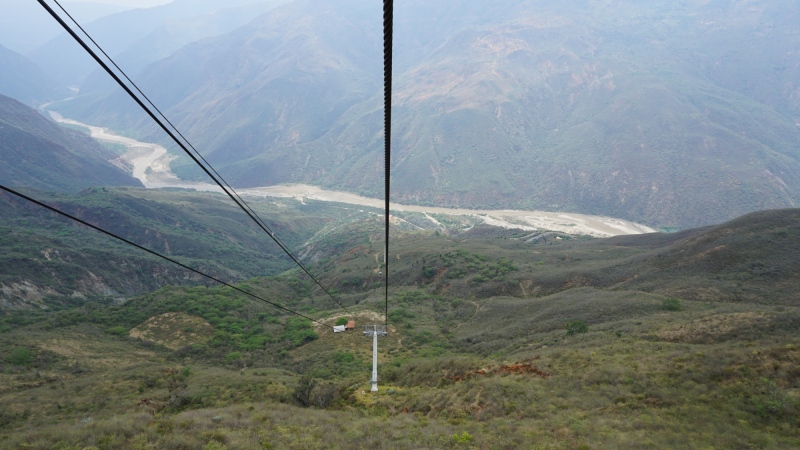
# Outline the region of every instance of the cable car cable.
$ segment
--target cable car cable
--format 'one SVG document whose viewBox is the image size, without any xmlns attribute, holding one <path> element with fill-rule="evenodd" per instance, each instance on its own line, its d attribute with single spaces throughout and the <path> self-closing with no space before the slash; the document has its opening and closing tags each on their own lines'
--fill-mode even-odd
<svg viewBox="0 0 800 450">
<path fill-rule="evenodd" d="M 226 189 L 223 185 L 188 149 L 176 136 L 133 92 L 119 77 L 86 43 L 44 0 L 37 0 L 48 12 L 93 58 L 160 127 L 209 177 L 213 179 L 218 186 L 266 233 L 270 236 L 281 249 L 330 297 L 351 316 L 356 317 L 329 292 L 321 283 L 288 249 L 284 244 L 277 239 L 273 232 L 269 230 L 249 211 L 242 204 L 237 198 Z"/>
<path fill-rule="evenodd" d="M 326 327 L 330 326 L 309 317 L 305 315 L 246 291 L 231 284 L 186 265 L 178 261 L 154 251 L 135 243 L 115 234 L 46 204 L 0 184 L 0 189 L 61 215 L 123 242 L 158 257 L 175 264 L 185 269 L 195 273 L 261 301 L 291 314 L 299 316 Z"/>
<path fill-rule="evenodd" d="M 384 0 L 383 5 L 384 56 L 384 128 L 385 150 L 385 325 L 388 330 L 388 299 L 389 277 L 389 235 L 390 219 L 389 215 L 390 207 L 390 173 L 391 151 L 391 107 L 392 103 L 391 99 L 392 85 L 392 52 L 393 30 L 393 0 Z"/>
</svg>

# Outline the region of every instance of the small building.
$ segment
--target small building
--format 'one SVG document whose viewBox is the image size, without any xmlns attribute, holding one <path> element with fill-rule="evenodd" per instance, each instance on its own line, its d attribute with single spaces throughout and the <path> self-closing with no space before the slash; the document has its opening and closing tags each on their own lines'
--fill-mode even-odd
<svg viewBox="0 0 800 450">
<path fill-rule="evenodd" d="M 345 325 L 345 329 L 347 330 L 351 330 L 355 329 L 355 321 L 351 320 Z"/>
<path fill-rule="evenodd" d="M 333 329 L 334 333 L 345 332 L 346 328 L 346 326 L 344 325 L 340 325 L 338 326 L 334 326 Z"/>
</svg>

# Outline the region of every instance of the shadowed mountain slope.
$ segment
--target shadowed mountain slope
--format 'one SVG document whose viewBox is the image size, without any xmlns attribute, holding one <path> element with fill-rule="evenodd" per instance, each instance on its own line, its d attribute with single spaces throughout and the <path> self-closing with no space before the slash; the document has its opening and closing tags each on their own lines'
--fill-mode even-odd
<svg viewBox="0 0 800 450">
<path fill-rule="evenodd" d="M 0 181 L 5 185 L 11 187 L 23 187 L 51 191 L 73 191 L 92 186 L 141 186 L 140 182 L 121 169 L 108 162 L 116 156 L 85 134 L 63 128 L 42 116 L 36 111 L 10 98 L 0 95 L 0 177 Z"/>
</svg>

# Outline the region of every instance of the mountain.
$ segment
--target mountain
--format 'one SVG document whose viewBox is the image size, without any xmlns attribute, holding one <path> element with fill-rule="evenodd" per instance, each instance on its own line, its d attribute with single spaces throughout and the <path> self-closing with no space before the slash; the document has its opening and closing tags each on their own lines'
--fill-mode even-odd
<svg viewBox="0 0 800 450">
<path fill-rule="evenodd" d="M 800 200 L 800 70 L 799 8 L 794 2 L 622 2 L 610 10 L 603 2 L 531 2 L 461 2 L 457 5 L 418 1 L 399 4 L 395 17 L 393 199 L 402 202 L 468 207 L 564 210 L 615 216 L 663 227 L 684 227 L 718 223 L 755 210 L 796 206 Z M 140 85 L 227 178 L 240 187 L 298 181 L 378 196 L 382 195 L 382 129 L 380 11 L 355 1 L 296 1 L 269 12 L 230 34 L 194 43 L 143 70 Z M 133 112 L 121 93 L 102 98 L 80 99 L 63 107 L 66 115 L 164 141 L 140 112 Z M 187 176 L 186 159 L 172 163 L 178 173 Z"/>
<path fill-rule="evenodd" d="M 51 191 L 74 191 L 93 186 L 142 186 L 139 181 L 109 162 L 117 157 L 88 136 L 79 132 L 63 128 L 42 116 L 36 111 L 11 98 L 0 95 L 0 181 L 3 185 L 16 188 L 21 187 Z"/>
<path fill-rule="evenodd" d="M 264 1 L 254 0 L 176 0 L 163 5 L 130 10 L 100 18 L 89 23 L 81 22 L 83 27 L 130 76 L 135 76 L 143 66 L 170 54 L 182 46 L 197 39 L 224 33 L 244 24 L 250 19 L 280 4 L 281 0 Z M 80 84 L 91 75 L 86 85 L 94 87 L 99 82 L 101 87 L 108 87 L 107 75 L 101 72 L 97 64 L 65 31 L 26 55 L 38 64 L 54 79 L 65 85 Z M 66 10 L 71 11 L 70 5 L 66 5 Z"/>
<path fill-rule="evenodd" d="M 65 89 L 61 88 L 33 63 L 21 55 L 0 45 L 0 91 L 0 95 L 9 96 L 29 105 L 63 98 L 70 93 Z"/>
</svg>

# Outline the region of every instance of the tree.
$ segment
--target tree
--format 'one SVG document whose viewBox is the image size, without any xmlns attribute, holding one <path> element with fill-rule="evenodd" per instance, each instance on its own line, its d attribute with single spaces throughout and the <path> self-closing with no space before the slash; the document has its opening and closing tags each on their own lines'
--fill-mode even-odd
<svg viewBox="0 0 800 450">
<path fill-rule="evenodd" d="M 298 385 L 292 393 L 292 399 L 298 406 L 307 407 L 311 406 L 312 402 L 312 392 L 316 384 L 315 380 L 309 375 L 305 375 L 300 378 Z"/>
<path fill-rule="evenodd" d="M 588 326 L 583 320 L 578 320 L 567 323 L 566 328 L 568 336 L 580 333 L 584 333 L 588 332 Z"/>
</svg>

